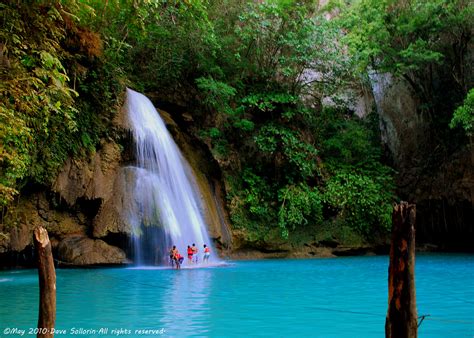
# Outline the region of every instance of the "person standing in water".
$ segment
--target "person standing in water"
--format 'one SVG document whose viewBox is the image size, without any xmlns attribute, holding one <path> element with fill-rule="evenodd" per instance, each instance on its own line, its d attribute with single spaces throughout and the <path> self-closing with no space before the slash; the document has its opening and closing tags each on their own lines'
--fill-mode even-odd
<svg viewBox="0 0 474 338">
<path fill-rule="evenodd" d="M 196 243 L 193 243 L 192 248 L 193 256 L 195 257 L 194 261 L 197 265 L 198 261 L 198 249 L 195 244 Z"/>
<path fill-rule="evenodd" d="M 174 257 L 175 263 L 176 265 L 176 269 L 180 269 L 181 267 L 181 265 L 184 259 L 177 249 L 176 249 Z"/>
<path fill-rule="evenodd" d="M 210 255 L 210 251 L 209 246 L 208 248 L 206 244 L 204 244 L 204 251 L 203 262 L 208 262 Z"/>
<path fill-rule="evenodd" d="M 169 253 L 170 261 L 172 267 L 174 267 L 175 258 L 175 254 L 177 250 L 175 245 L 170 249 Z"/>
<path fill-rule="evenodd" d="M 192 263 L 193 253 L 194 253 L 192 248 L 190 248 L 192 247 L 188 245 L 187 250 L 188 260 L 190 264 Z"/>
</svg>

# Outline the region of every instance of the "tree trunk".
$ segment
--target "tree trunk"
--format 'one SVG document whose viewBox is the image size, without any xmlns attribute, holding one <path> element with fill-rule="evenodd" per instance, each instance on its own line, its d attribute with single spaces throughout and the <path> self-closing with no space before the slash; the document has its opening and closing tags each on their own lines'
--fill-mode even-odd
<svg viewBox="0 0 474 338">
<path fill-rule="evenodd" d="M 38 330 L 37 337 L 45 338 L 54 337 L 54 331 L 56 312 L 56 277 L 50 240 L 46 229 L 40 226 L 34 230 L 34 242 L 38 259 L 38 268 L 40 295 L 38 325 Z"/>
<path fill-rule="evenodd" d="M 417 314 L 414 272 L 415 260 L 415 229 L 416 205 L 402 202 L 394 206 L 392 217 L 392 234 L 390 254 L 389 276 L 388 280 L 389 284 L 389 300 L 388 309 L 385 326 L 385 334 L 386 338 L 417 338 Z"/>
<path fill-rule="evenodd" d="M 470 152 L 471 156 L 471 164 L 473 168 L 474 166 L 474 134 L 470 134 L 472 135 L 469 135 L 469 144 L 468 148 Z M 474 187 L 472 184 L 470 189 L 471 199 L 471 203 L 474 203 Z"/>
</svg>

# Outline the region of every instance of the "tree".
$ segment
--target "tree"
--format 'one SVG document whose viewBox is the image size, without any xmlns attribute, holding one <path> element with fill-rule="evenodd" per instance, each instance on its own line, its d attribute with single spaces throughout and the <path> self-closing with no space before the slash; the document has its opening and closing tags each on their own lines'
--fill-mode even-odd
<svg viewBox="0 0 474 338">
<path fill-rule="evenodd" d="M 437 102 L 433 99 L 441 96 L 437 91 L 451 87 L 448 85 L 438 89 L 433 77 L 434 66 L 443 64 L 447 68 L 455 70 L 446 74 L 458 92 L 466 93 L 466 87 L 468 76 L 464 66 L 465 58 L 472 35 L 472 23 L 474 19 L 474 9 L 470 2 L 465 0 L 410 0 L 406 1 L 386 0 L 356 0 L 346 7 L 342 16 L 342 24 L 347 30 L 347 34 L 344 40 L 347 44 L 358 65 L 359 71 L 365 72 L 370 70 L 390 73 L 407 81 L 413 90 L 422 100 L 423 106 L 433 113 Z"/>
<path fill-rule="evenodd" d="M 450 127 L 453 128 L 457 126 L 461 126 L 469 137 L 472 137 L 474 134 L 474 89 L 471 89 L 468 93 L 465 99 L 463 104 L 456 109 L 451 120 Z"/>
</svg>

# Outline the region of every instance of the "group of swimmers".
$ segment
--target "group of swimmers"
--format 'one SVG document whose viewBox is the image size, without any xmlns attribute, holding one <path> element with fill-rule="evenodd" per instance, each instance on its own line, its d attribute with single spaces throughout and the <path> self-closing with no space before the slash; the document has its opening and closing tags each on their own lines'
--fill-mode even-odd
<svg viewBox="0 0 474 338">
<path fill-rule="evenodd" d="M 176 269 L 180 269 L 181 265 L 185 259 L 179 252 L 175 245 L 170 249 L 169 255 L 172 267 L 176 266 Z M 199 258 L 198 253 L 199 251 L 194 242 L 191 247 L 189 244 L 187 248 L 188 262 L 190 264 L 197 264 Z M 210 248 L 205 244 L 203 245 L 204 253 L 203 258 L 203 262 L 208 262 L 210 255 Z"/>
</svg>

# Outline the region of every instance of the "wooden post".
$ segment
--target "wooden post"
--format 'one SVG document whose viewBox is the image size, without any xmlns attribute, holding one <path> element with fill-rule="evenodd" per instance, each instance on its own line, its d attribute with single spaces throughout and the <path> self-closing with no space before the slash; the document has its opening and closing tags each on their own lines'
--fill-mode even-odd
<svg viewBox="0 0 474 338">
<path fill-rule="evenodd" d="M 389 276 L 388 281 L 389 287 L 388 308 L 385 326 L 385 334 L 386 338 L 417 338 L 417 315 L 414 271 L 415 261 L 415 231 L 416 205 L 402 202 L 394 206 L 392 217 L 392 234 L 390 254 Z"/>
<path fill-rule="evenodd" d="M 38 259 L 38 268 L 40 295 L 38 325 L 38 330 L 37 337 L 42 338 L 49 338 L 54 336 L 54 330 L 56 314 L 56 277 L 50 240 L 46 229 L 40 226 L 34 230 L 34 242 L 36 250 L 36 254 Z"/>
</svg>

